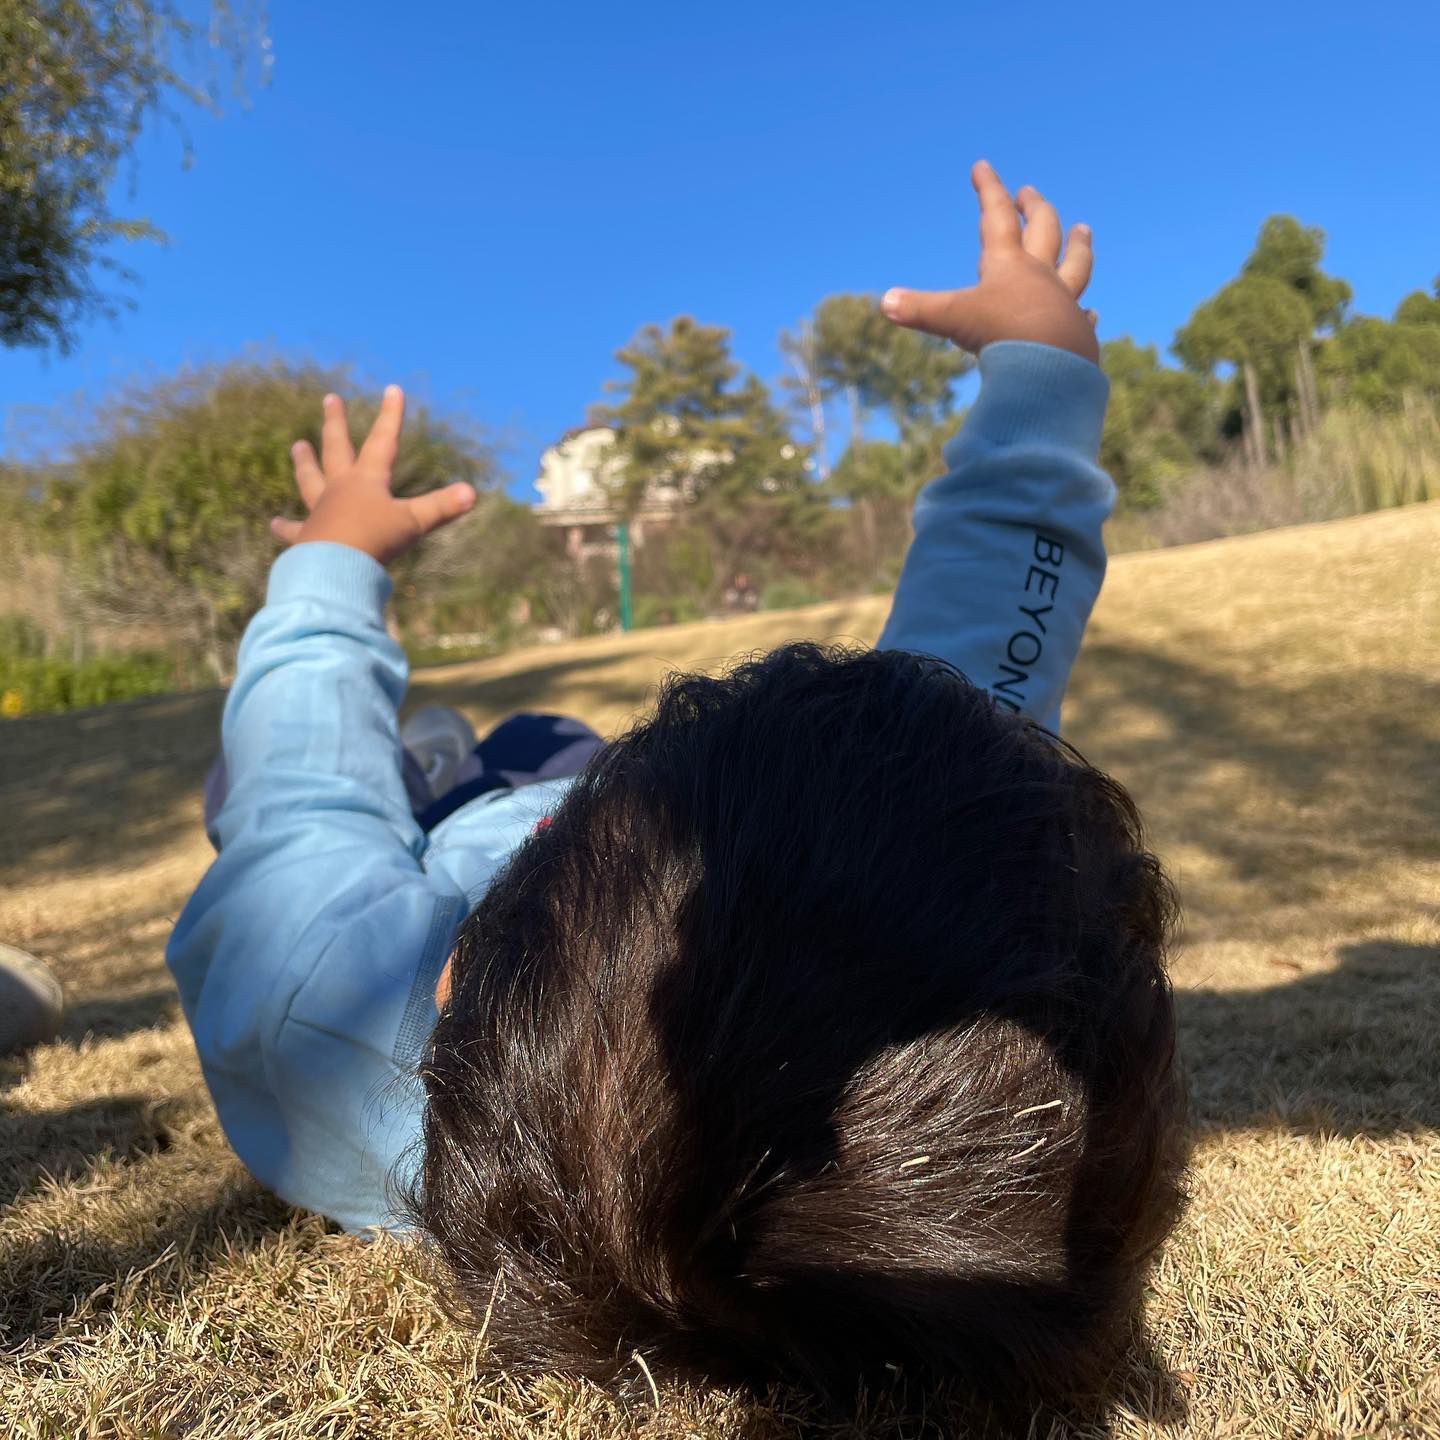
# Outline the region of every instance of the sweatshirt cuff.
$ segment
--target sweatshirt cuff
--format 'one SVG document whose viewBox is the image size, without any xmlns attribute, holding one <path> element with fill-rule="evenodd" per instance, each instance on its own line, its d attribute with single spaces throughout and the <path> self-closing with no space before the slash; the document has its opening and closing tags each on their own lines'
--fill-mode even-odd
<svg viewBox="0 0 1440 1440">
<path fill-rule="evenodd" d="M 955 442 L 998 447 L 1025 444 L 1048 444 L 1076 451 L 1093 461 L 1098 455 L 1110 382 L 1098 365 L 1069 351 L 1035 342 L 1006 340 L 989 344 L 978 354 L 982 388 Z"/>
<path fill-rule="evenodd" d="M 318 601 L 346 607 L 383 620 L 383 612 L 392 590 L 391 579 L 382 565 L 366 553 L 347 545 L 325 541 L 298 543 L 278 557 L 271 568 L 267 590 L 266 605 L 277 605 L 296 600 Z"/>
</svg>

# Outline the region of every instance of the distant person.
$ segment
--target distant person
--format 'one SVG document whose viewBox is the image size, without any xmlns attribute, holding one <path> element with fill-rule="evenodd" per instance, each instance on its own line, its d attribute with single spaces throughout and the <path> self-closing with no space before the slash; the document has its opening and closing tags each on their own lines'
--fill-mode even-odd
<svg viewBox="0 0 1440 1440">
<path fill-rule="evenodd" d="M 1183 1108 L 1165 956 L 1174 899 L 1126 792 L 1056 738 L 1062 694 L 1106 566 L 1100 531 L 1115 490 L 1095 464 L 1107 394 L 1091 321 L 1077 303 L 1092 270 L 1090 232 L 1075 226 L 1064 251 L 1056 210 L 1031 188 L 1012 195 L 982 162 L 980 284 L 954 292 L 890 291 L 884 313 L 979 353 L 981 393 L 915 511 L 915 536 L 879 646 L 870 652 L 789 645 L 717 678 L 671 677 L 652 716 L 593 753 L 576 777 L 541 779 L 544 745 L 489 767 L 511 775 L 427 828 L 406 785 L 398 719 L 407 663 L 385 628 L 386 563 L 474 503 L 463 484 L 404 501 L 389 494 L 404 399 L 393 386 L 358 457 L 352 453 L 341 402 L 327 398 L 322 458 L 295 446 L 296 481 L 310 515 L 274 527 L 293 547 L 273 565 L 267 602 L 248 628 L 223 720 L 229 787 L 213 823 L 220 853 L 178 922 L 167 953 L 222 1122 L 239 1156 L 282 1196 L 354 1228 L 413 1225 L 430 1238 L 505 1367 L 638 1378 L 632 1357 L 726 1378 L 792 1378 L 845 1402 L 859 1377 L 968 1375 L 996 1394 L 1070 1393 L 1097 1383 L 1114 1361 L 1149 1263 L 1179 1212 Z"/>
<path fill-rule="evenodd" d="M 741 572 L 735 575 L 723 594 L 723 602 L 726 610 L 734 612 L 750 612 L 759 608 L 759 594 L 747 573 Z"/>
</svg>

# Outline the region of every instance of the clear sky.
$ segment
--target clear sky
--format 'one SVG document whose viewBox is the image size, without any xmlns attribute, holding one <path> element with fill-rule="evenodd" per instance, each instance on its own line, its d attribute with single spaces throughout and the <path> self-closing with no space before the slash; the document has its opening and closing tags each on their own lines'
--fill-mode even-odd
<svg viewBox="0 0 1440 1440">
<path fill-rule="evenodd" d="M 275 3 L 273 83 L 220 120 L 190 116 L 195 165 L 185 172 L 175 130 L 159 124 L 141 144 L 131 206 L 171 232 L 170 246 L 128 245 L 122 258 L 140 273 L 136 310 L 90 325 L 70 358 L 0 350 L 0 445 L 17 453 L 56 433 L 33 409 L 254 346 L 354 365 L 375 382 L 397 379 L 434 404 L 467 411 L 504 432 L 515 492 L 527 495 L 540 450 L 582 416 L 617 370 L 612 354 L 642 323 L 684 313 L 734 328 L 737 356 L 769 379 L 779 369 L 774 337 L 830 291 L 970 283 L 977 249 L 967 165 L 985 155 L 1013 185 L 1032 181 L 1096 231 L 1100 331 L 1166 344 L 1194 305 L 1234 272 L 1266 214 L 1286 210 L 1329 231 L 1328 267 L 1352 280 L 1359 310 L 1382 313 L 1440 271 L 1440 6 L 1433 1 L 1211 0 L 1207 3 L 932 0 L 731 0 L 725 3 L 345 3 Z"/>
</svg>

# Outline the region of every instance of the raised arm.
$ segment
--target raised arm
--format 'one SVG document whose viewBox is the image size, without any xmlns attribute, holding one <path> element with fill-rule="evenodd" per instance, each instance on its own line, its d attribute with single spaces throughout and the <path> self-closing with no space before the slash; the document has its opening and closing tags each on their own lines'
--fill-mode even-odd
<svg viewBox="0 0 1440 1440">
<path fill-rule="evenodd" d="M 889 291 L 884 310 L 896 322 L 950 339 L 980 355 L 981 393 L 959 436 L 946 448 L 947 473 L 924 489 L 915 509 L 915 536 L 880 645 L 937 654 L 955 664 L 999 702 L 1058 731 L 1062 696 L 1106 568 L 1101 528 L 1114 502 L 1114 486 L 1095 463 L 1109 388 L 1098 362 L 1092 314 L 1078 305 L 1092 268 L 1089 227 L 1073 226 L 1062 260 L 1060 222 L 1053 207 L 1031 186 L 1018 192 L 1018 206 L 988 163 L 980 162 L 971 173 L 981 204 L 980 284 L 951 292 Z"/>
<path fill-rule="evenodd" d="M 382 563 L 474 502 L 470 487 L 453 487 L 411 500 L 392 498 L 388 485 L 404 402 L 394 390 L 358 459 L 350 450 L 339 399 L 327 397 L 323 470 L 307 445 L 296 446 L 297 483 L 310 518 L 277 523 L 277 534 L 296 543 L 272 568 L 266 604 L 248 627 L 222 726 L 229 790 L 214 822 L 220 852 L 177 923 L 166 952 L 220 1118 L 235 1149 L 258 1176 L 287 1198 L 357 1227 L 381 1218 L 386 1175 L 405 1130 L 394 1108 L 372 1116 L 369 1102 L 399 1074 L 393 1052 L 408 1015 L 431 1007 L 430 990 L 467 904 L 453 879 L 422 867 L 423 836 L 412 817 L 401 777 L 397 711 L 407 680 L 405 657 L 383 623 L 390 585 Z M 281 1034 L 298 1032 L 299 1042 L 285 1047 Z"/>
</svg>

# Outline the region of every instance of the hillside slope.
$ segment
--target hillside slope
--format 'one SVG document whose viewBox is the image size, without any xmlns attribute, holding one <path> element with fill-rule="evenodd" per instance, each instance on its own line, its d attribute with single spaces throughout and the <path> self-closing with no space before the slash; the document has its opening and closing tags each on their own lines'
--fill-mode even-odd
<svg viewBox="0 0 1440 1440">
<path fill-rule="evenodd" d="M 1440 1434 L 1433 1355 L 1440 1329 L 1435 1236 L 1440 1233 L 1440 837 L 1440 504 L 1116 559 L 1066 705 L 1066 735 L 1133 789 L 1184 894 L 1188 937 L 1174 964 L 1199 1142 L 1191 1210 L 1157 1273 L 1148 1312 L 1150 1358 L 1137 1357 L 1125 1406 L 1100 1435 Z M 192 695 L 4 724 L 0 739 L 0 937 L 49 957 L 72 996 L 64 1038 L 0 1072 L 0 1413 L 34 1423 L 30 1434 L 621 1436 L 638 1426 L 575 1387 L 484 1381 L 483 1360 L 438 1320 L 427 1291 L 389 1246 L 365 1248 L 259 1193 L 231 1157 L 212 1115 L 160 956 L 168 926 L 206 863 L 196 792 L 215 740 L 219 697 Z M 461 704 L 481 725 L 521 706 L 574 711 L 609 729 L 636 712 L 668 666 L 701 667 L 797 636 L 873 641 L 886 605 L 873 599 L 541 649 L 422 675 L 413 698 Z M 664 1395 L 662 1434 L 788 1435 L 785 1418 L 728 1399 Z"/>
</svg>

